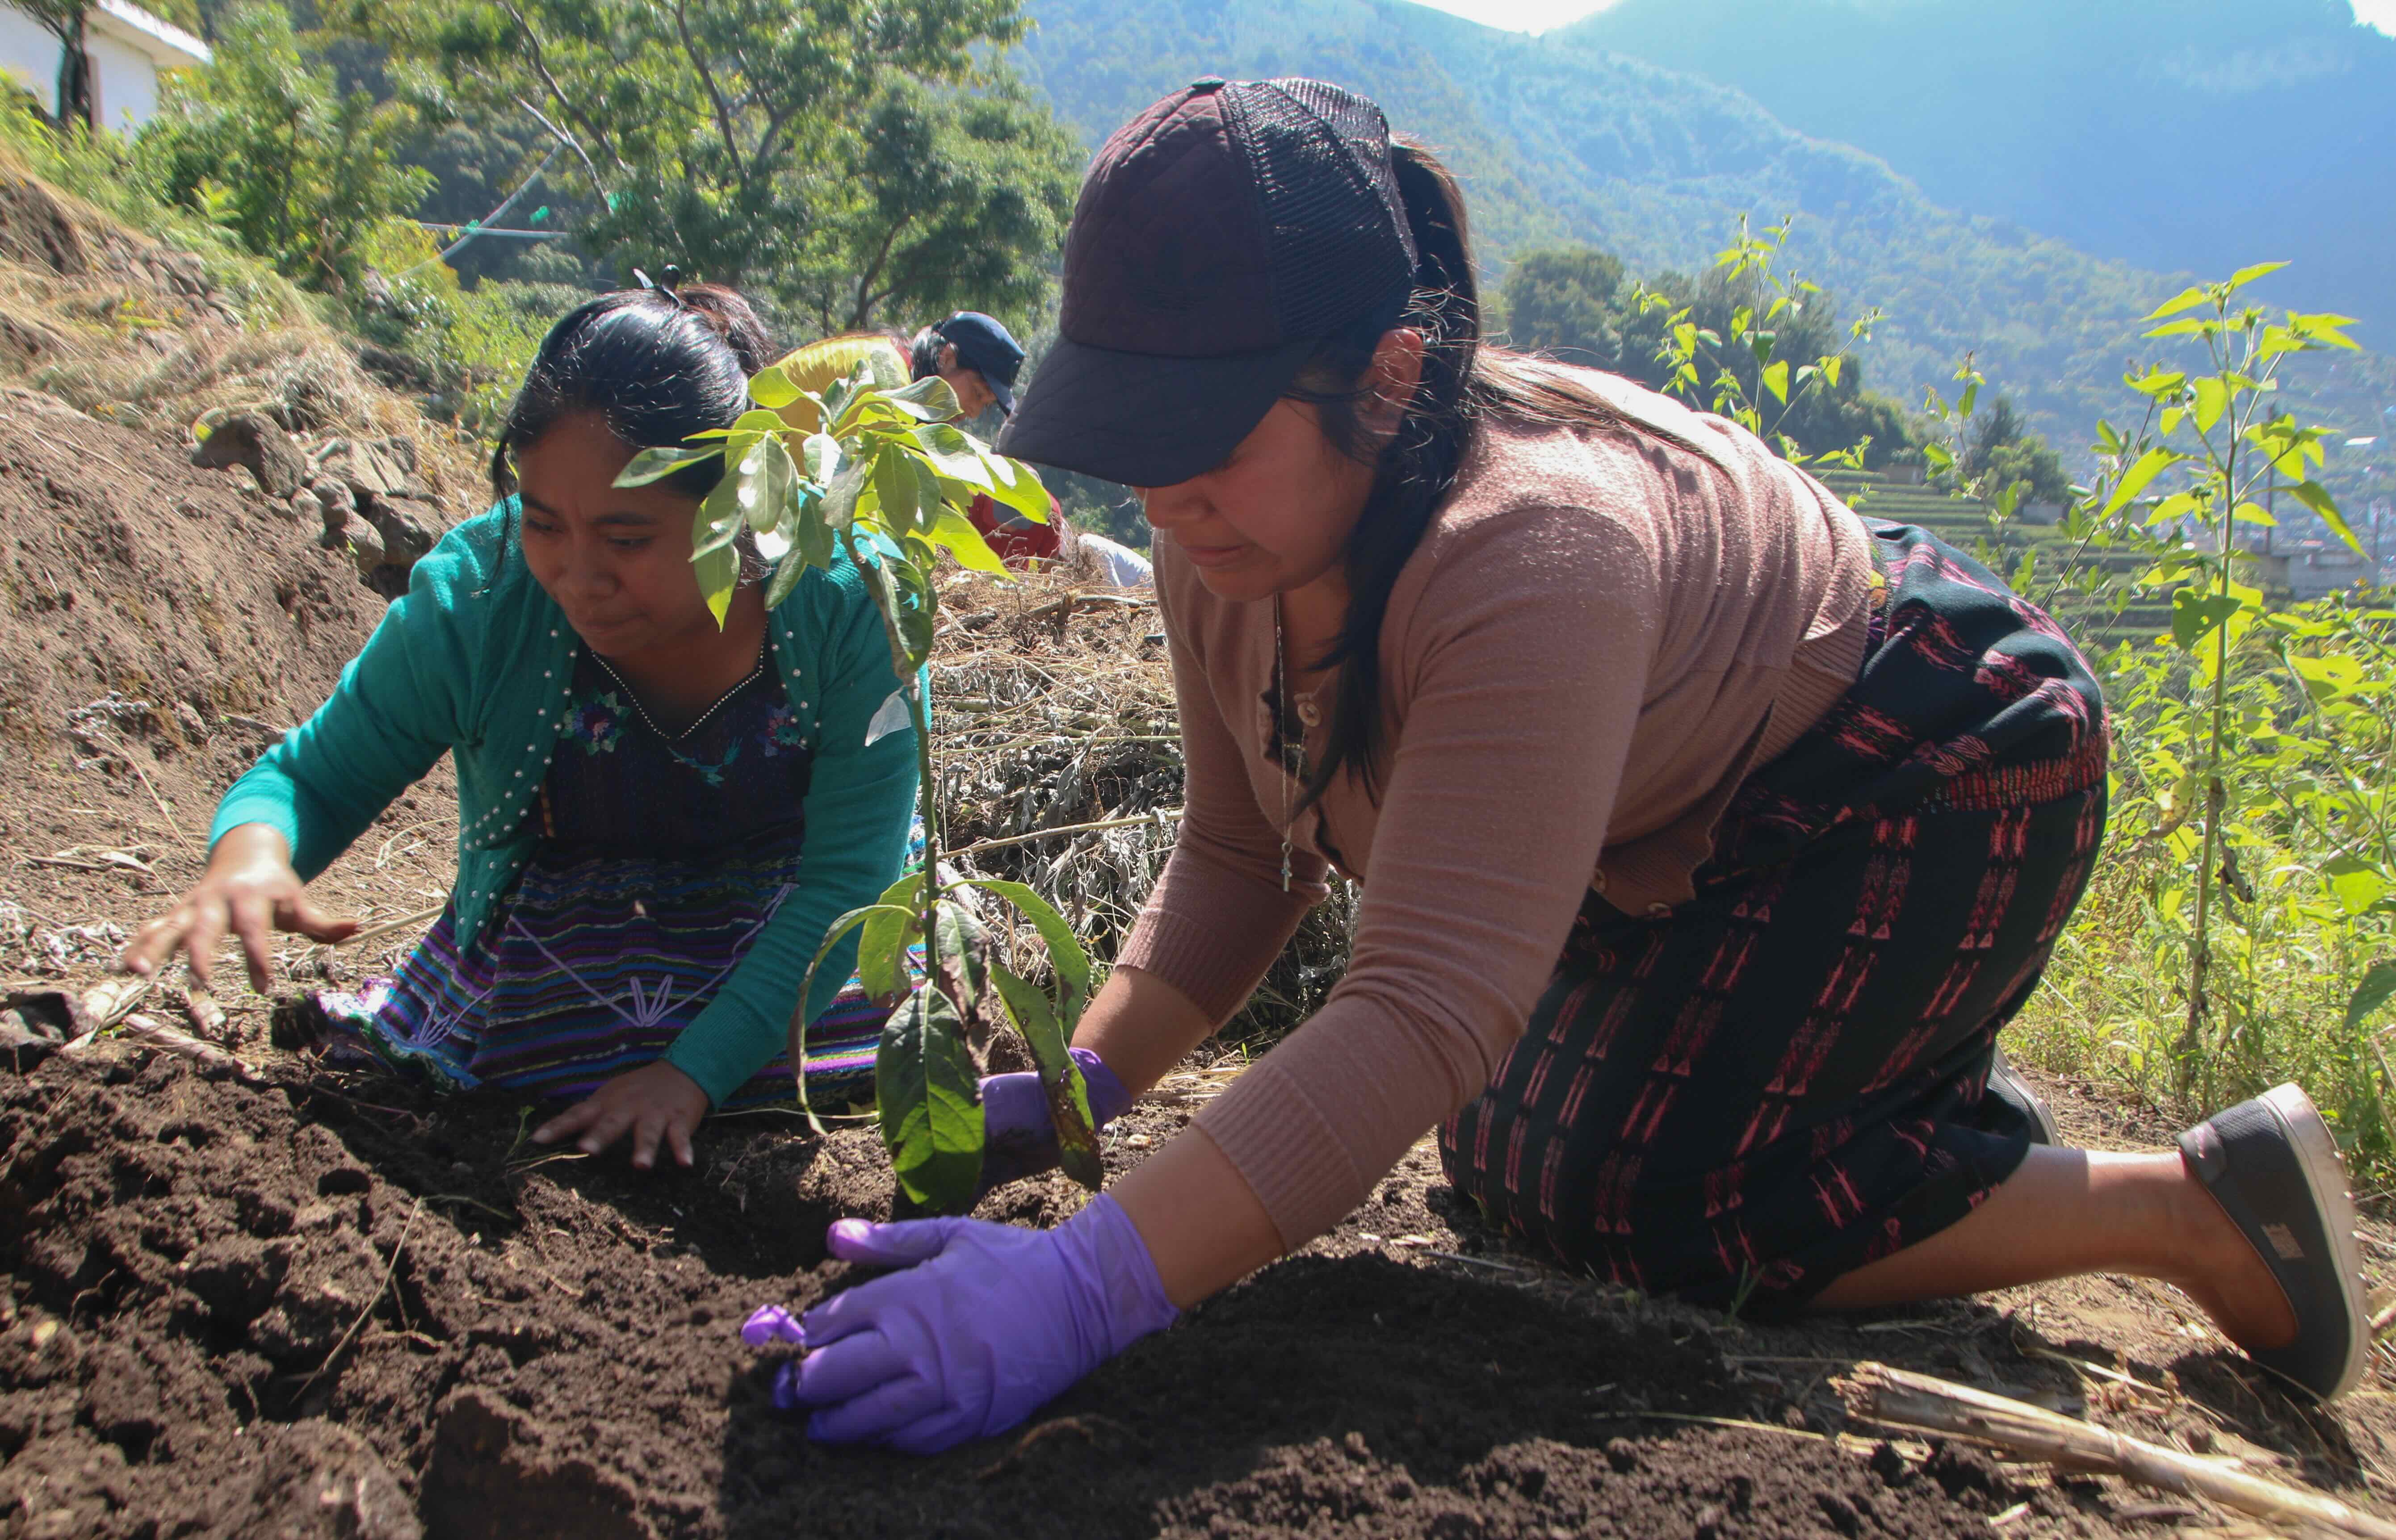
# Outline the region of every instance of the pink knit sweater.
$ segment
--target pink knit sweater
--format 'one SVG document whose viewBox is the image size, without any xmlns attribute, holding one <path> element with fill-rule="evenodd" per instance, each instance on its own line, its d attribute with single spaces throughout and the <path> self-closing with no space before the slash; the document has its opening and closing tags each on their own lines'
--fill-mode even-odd
<svg viewBox="0 0 2396 1540">
<path fill-rule="evenodd" d="M 1694 894 L 1689 876 L 1710 853 L 1712 825 L 1741 779 L 1817 722 L 1855 679 L 1863 655 L 1872 569 L 1863 524 L 1828 491 L 1741 430 L 1612 377 L 1582 371 L 1625 421 L 1584 430 L 1491 427 L 1395 585 L 1379 641 L 1386 737 L 1378 800 L 1348 777 L 1295 822 L 1290 891 L 1281 885 L 1284 812 L 1299 799 L 1270 754 L 1273 605 L 1215 599 L 1167 536 L 1155 538 L 1156 574 L 1177 684 L 1187 766 L 1187 811 L 1176 848 L 1119 960 L 1171 982 L 1219 1022 L 1244 1002 L 1324 887 L 1329 859 L 1364 886 L 1351 966 L 1324 1006 L 1197 1118 L 1254 1189 L 1291 1248 L 1338 1222 L 1418 1136 L 1476 1096 L 1522 1030 L 1591 887 L 1625 910 L 1657 912 Z"/>
</svg>

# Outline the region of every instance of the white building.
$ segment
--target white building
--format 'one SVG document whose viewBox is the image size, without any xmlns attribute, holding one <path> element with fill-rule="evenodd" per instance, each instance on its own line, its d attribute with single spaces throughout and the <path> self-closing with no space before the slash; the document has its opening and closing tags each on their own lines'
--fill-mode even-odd
<svg viewBox="0 0 2396 1540">
<path fill-rule="evenodd" d="M 86 50 L 90 62 L 95 125 L 130 133 L 156 112 L 159 73 L 165 71 L 203 67 L 212 59 L 208 46 L 198 38 L 126 0 L 93 0 L 86 20 Z M 0 2 L 0 69 L 35 96 L 47 112 L 57 113 L 57 84 L 62 49 L 57 36 L 27 15 Z"/>
</svg>

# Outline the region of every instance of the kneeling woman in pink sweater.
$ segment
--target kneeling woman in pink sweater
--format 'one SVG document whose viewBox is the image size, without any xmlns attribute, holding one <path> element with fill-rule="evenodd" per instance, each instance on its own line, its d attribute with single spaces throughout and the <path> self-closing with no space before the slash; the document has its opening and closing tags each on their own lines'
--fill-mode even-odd
<svg viewBox="0 0 2396 1540">
<path fill-rule="evenodd" d="M 2042 1107 L 2001 1069 L 1995 1034 L 2030 993 L 2100 853 L 2108 734 L 2098 686 L 2060 630 L 1979 564 L 1921 530 L 1862 519 L 1744 431 L 1613 378 L 1483 347 L 1459 194 L 1428 154 L 1391 140 L 1374 104 L 1318 82 L 1203 82 L 1169 96 L 1108 141 L 1085 183 L 1067 245 L 1061 334 L 1003 440 L 1007 453 L 1142 487 L 1180 706 L 1189 812 L 1165 875 L 1079 1035 L 1102 1115 L 1157 1080 L 1244 1002 L 1336 868 L 1364 884 L 1351 968 L 1325 1004 L 1147 1162 L 1052 1233 L 955 1219 L 834 1229 L 841 1255 L 906 1268 L 821 1305 L 801 1323 L 809 1352 L 780 1387 L 820 1438 L 926 1450 L 1004 1428 L 1139 1335 L 1338 1222 L 1424 1132 L 1436 1128 L 1449 1178 L 1490 1220 L 1577 1270 L 1760 1315 L 1918 1300 L 2101 1269 L 2170 1280 L 2257 1358 L 2323 1397 L 2351 1387 L 2367 1353 L 2351 1204 L 2334 1143 L 2303 1094 L 2289 1085 L 2190 1130 L 2170 1155 L 2060 1149 Z"/>
</svg>

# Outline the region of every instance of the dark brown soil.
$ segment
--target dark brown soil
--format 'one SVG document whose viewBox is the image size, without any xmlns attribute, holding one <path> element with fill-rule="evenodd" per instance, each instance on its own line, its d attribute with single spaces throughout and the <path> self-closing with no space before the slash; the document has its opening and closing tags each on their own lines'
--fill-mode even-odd
<svg viewBox="0 0 2396 1540">
<path fill-rule="evenodd" d="M 1764 1331 L 1573 1282 L 1511 1256 L 1458 1216 L 1423 1148 L 1338 1233 L 1138 1347 L 1011 1434 L 926 1461 L 815 1447 L 765 1398 L 774 1357 L 741 1348 L 737 1324 L 759 1302 L 804 1306 L 849 1279 L 820 1249 L 831 1217 L 887 1213 L 888 1172 L 868 1131 L 818 1136 L 774 1114 L 710 1124 L 696 1171 L 636 1175 L 615 1160 L 547 1159 L 520 1142 L 520 1109 L 494 1099 L 428 1100 L 382 1078 L 333 1080 L 286 1061 L 255 1083 L 118 1049 L 0 1080 L 0 1510 L 11 1536 L 482 1536 L 946 1535 L 1949 1535 L 2013 1509 L 2003 1534 L 2133 1534 L 2178 1511 L 2095 1481 L 2057 1482 L 1967 1451 L 1845 1438 L 1825 1379 L 1859 1357 L 1889 1359 L 2262 1459 L 2370 1501 L 2381 1414 L 2307 1416 L 2205 1344 L 2125 1363 L 2144 1392 L 2123 1388 L 2112 1346 L 2074 1340 L 2067 1321 L 1963 1304 L 1868 1321 Z M 993 1197 L 984 1216 L 1054 1223 L 1079 1197 L 1053 1177 Z M 1114 1144 L 1118 1168 L 1187 1119 L 1184 1108 L 1144 1106 Z"/>
</svg>

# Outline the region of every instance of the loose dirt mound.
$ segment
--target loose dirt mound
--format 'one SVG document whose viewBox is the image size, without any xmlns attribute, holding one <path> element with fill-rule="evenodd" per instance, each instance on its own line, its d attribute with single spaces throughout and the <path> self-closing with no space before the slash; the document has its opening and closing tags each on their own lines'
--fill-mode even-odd
<svg viewBox="0 0 2396 1540">
<path fill-rule="evenodd" d="M 1117 1361 L 1048 1409 L 1031 1430 L 922 1462 L 815 1448 L 765 1399 L 772 1362 L 738 1346 L 736 1323 L 761 1300 L 805 1305 L 849 1277 L 819 1250 L 829 1218 L 885 1211 L 888 1176 L 870 1134 L 805 1137 L 769 1119 L 712 1127 L 697 1171 L 642 1178 L 611 1162 L 526 1160 L 513 1108 L 496 1102 L 420 1103 L 390 1088 L 285 1079 L 256 1086 L 131 1057 L 0 1075 L 0 1500 L 13 1533 L 47 1536 L 226 1535 L 482 1536 L 983 1535 L 1950 1534 L 2015 1499 L 2014 1484 L 1977 1456 L 1841 1450 L 1788 1403 L 1760 1404 L 1707 1333 L 1668 1313 L 1644 1315 L 1572 1288 L 1521 1289 L 1505 1271 L 1375 1256 L 1311 1256 L 1273 1269 Z M 1375 1210 L 1382 1222 L 1437 1229 L 1420 1155 Z M 1049 1223 L 1077 1201 L 1054 1181 L 994 1199 L 991 1215 Z M 2069 1502 L 2041 1500 L 2046 1533 L 2081 1528 Z M 1763 1414 L 1775 1426 L 1737 1428 L 1682 1419 Z M 1160 1135 L 1184 1115 L 1165 1109 L 1140 1122 Z M 1370 1245 L 1360 1219 L 1337 1243 Z"/>
<path fill-rule="evenodd" d="M 11 870 L 0 889 L 0 976 L 92 974 L 113 949 L 110 940 L 195 879 L 216 797 L 286 728 L 315 709 L 379 620 L 385 603 L 361 586 L 347 554 L 320 549 L 316 531 L 251 488 L 248 475 L 193 469 L 179 446 L 144 432 L 96 422 L 36 392 L 0 390 L 0 856 Z M 388 843 L 396 829 L 455 816 L 445 771 L 404 802 L 328 890 L 328 902 L 369 910 L 419 909 L 446 887 L 449 858 L 439 836 Z"/>
</svg>

